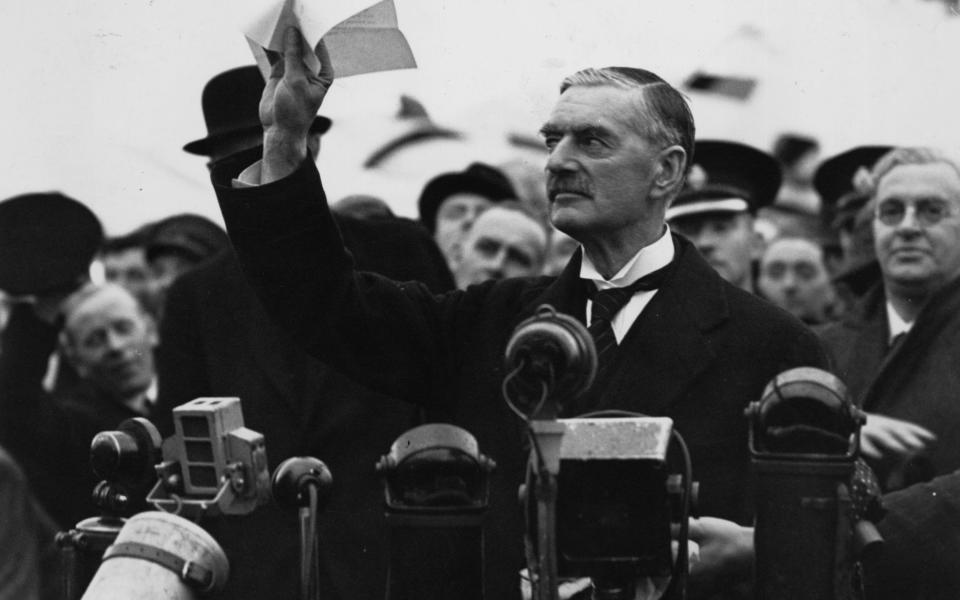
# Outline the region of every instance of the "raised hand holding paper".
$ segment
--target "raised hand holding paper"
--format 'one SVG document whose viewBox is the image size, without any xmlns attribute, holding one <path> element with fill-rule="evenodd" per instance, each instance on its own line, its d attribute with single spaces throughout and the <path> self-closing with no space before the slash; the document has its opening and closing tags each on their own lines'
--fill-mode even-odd
<svg viewBox="0 0 960 600">
<path fill-rule="evenodd" d="M 284 33 L 290 25 L 298 29 L 311 48 L 315 48 L 323 38 L 338 78 L 364 73 L 416 67 L 416 63 L 408 43 L 398 26 L 394 0 L 382 0 L 373 4 L 367 0 L 284 0 L 271 8 L 246 29 L 245 35 L 264 78 L 268 80 L 271 68 L 267 52 L 282 53 Z M 313 52 L 305 51 L 302 59 L 312 72 L 318 73 L 321 65 Z"/>
</svg>

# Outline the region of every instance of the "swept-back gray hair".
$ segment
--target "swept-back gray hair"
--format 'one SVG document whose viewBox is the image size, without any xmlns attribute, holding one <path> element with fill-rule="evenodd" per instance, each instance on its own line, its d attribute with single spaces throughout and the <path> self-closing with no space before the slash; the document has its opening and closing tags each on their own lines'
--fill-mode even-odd
<svg viewBox="0 0 960 600">
<path fill-rule="evenodd" d="M 582 70 L 569 76 L 562 81 L 560 88 L 561 94 L 569 88 L 577 86 L 613 86 L 625 89 L 639 89 L 643 91 L 636 113 L 631 120 L 637 132 L 649 139 L 669 145 L 678 145 L 685 150 L 687 158 L 687 170 L 693 164 L 695 129 L 694 118 L 684 95 L 656 74 L 642 69 L 626 67 L 606 67 L 601 69 L 591 68 Z"/>
</svg>

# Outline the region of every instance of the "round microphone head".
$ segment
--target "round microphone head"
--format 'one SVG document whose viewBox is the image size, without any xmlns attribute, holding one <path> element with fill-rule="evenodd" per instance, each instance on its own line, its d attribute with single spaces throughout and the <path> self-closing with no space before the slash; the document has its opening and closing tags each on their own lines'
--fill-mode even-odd
<svg viewBox="0 0 960 600">
<path fill-rule="evenodd" d="M 121 483 L 133 483 L 153 480 L 155 476 L 154 467 L 160 460 L 160 452 L 162 440 L 156 427 L 146 419 L 140 417 L 122 421 L 117 430 L 100 432 L 91 440 L 90 453 L 90 465 L 96 475 L 105 480 Z"/>
<path fill-rule="evenodd" d="M 312 457 L 292 457 L 281 463 L 275 470 L 272 477 L 272 493 L 274 498 L 280 506 L 295 507 L 305 507 L 309 505 L 309 499 L 308 490 L 310 486 L 316 486 L 318 493 L 318 504 L 321 508 L 329 498 L 329 493 L 332 487 L 333 479 L 329 468 L 319 459 Z"/>
<path fill-rule="evenodd" d="M 850 437 L 858 431 L 862 413 L 854 407 L 843 382 L 833 374 L 817 368 L 799 367 L 781 373 L 768 383 L 754 413 L 754 426 L 757 437 L 767 449 L 800 453 L 846 454 L 850 443 Z"/>
<path fill-rule="evenodd" d="M 571 316 L 558 312 L 549 305 L 543 305 L 537 309 L 536 314 L 517 325 L 508 343 L 505 352 L 505 366 L 509 372 L 521 368 L 513 380 L 521 397 L 539 399 L 545 384 L 550 401 L 560 404 L 575 400 L 588 391 L 593 382 L 597 368 L 597 356 L 592 337 L 586 327 Z"/>
</svg>

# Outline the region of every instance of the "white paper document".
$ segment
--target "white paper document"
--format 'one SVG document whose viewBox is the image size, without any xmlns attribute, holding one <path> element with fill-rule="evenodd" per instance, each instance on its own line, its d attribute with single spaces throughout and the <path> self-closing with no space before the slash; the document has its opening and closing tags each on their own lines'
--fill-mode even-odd
<svg viewBox="0 0 960 600">
<path fill-rule="evenodd" d="M 371 4 L 371 0 L 283 0 L 256 19 L 244 32 L 264 79 L 268 78 L 271 70 L 266 50 L 282 53 L 284 32 L 292 25 L 301 32 L 311 48 L 315 48 L 322 38 L 325 42 L 337 78 L 372 72 L 416 67 L 415 59 L 405 37 L 398 27 L 394 0 L 383 0 Z M 314 52 L 305 52 L 304 61 L 314 73 L 319 72 L 320 64 Z"/>
</svg>

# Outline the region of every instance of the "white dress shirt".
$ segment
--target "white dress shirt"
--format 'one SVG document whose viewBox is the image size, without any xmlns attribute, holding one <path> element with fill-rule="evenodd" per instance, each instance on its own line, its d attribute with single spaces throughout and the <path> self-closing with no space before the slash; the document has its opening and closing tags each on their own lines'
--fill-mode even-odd
<svg viewBox="0 0 960 600">
<path fill-rule="evenodd" d="M 886 310 L 889 335 L 888 344 L 892 345 L 897 337 L 902 334 L 906 334 L 912 327 L 914 323 L 905 321 L 897 312 L 889 301 L 886 304 Z"/>
<path fill-rule="evenodd" d="M 581 279 L 590 280 L 601 290 L 628 286 L 642 277 L 667 265 L 674 259 L 675 251 L 669 229 L 665 228 L 663 235 L 656 241 L 637 252 L 618 273 L 608 280 L 602 277 L 584 251 L 580 274 Z M 614 317 L 611 324 L 617 343 L 621 343 L 627 332 L 658 290 L 640 291 L 636 292 L 623 308 Z M 588 300 L 586 308 L 586 317 L 588 327 L 591 320 L 592 301 Z"/>
</svg>

